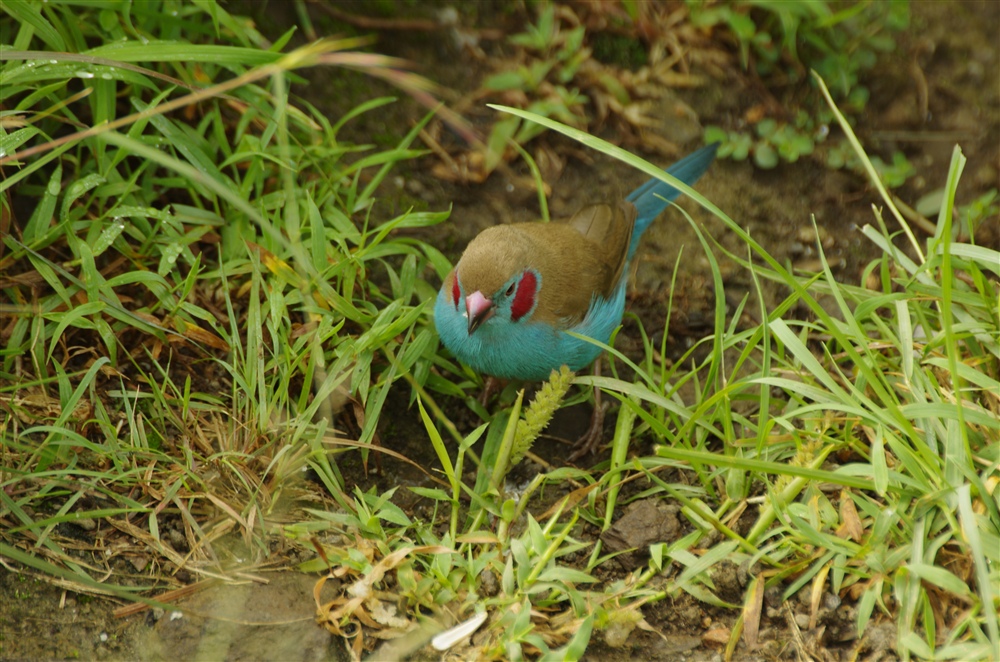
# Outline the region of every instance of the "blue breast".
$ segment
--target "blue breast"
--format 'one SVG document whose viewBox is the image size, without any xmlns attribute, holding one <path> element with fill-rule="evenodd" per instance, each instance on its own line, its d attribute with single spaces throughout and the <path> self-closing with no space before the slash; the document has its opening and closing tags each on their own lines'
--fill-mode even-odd
<svg viewBox="0 0 1000 662">
<path fill-rule="evenodd" d="M 495 317 L 483 324 L 470 336 L 467 330 L 467 320 L 454 306 L 449 296 L 440 291 L 435 304 L 435 320 L 441 340 L 461 362 L 481 373 L 499 378 L 535 381 L 547 379 L 552 370 L 564 365 L 575 371 L 585 368 L 597 358 L 601 351 L 599 347 L 569 335 L 548 324 L 526 320 L 515 322 Z M 583 321 L 567 330 L 607 343 L 623 316 L 625 300 L 625 284 L 624 279 L 608 300 L 597 296 Z"/>
</svg>

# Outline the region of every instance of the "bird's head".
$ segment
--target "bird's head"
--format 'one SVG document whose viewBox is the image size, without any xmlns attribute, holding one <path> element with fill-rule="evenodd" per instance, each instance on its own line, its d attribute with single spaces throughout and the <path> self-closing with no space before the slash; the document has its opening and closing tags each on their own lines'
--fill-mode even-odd
<svg viewBox="0 0 1000 662">
<path fill-rule="evenodd" d="M 542 280 L 539 270 L 531 265 L 531 246 L 516 234 L 506 231 L 503 225 L 485 231 L 470 243 L 455 269 L 443 283 L 444 292 L 457 313 L 466 317 L 469 336 L 485 324 L 517 323 L 530 319 L 537 305 Z"/>
</svg>

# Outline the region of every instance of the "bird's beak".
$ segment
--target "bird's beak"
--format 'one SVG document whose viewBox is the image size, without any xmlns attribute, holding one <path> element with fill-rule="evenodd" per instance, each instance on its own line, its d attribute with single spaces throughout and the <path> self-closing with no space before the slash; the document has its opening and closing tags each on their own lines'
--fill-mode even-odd
<svg viewBox="0 0 1000 662">
<path fill-rule="evenodd" d="M 494 314 L 494 305 L 492 301 L 488 299 L 478 290 L 466 297 L 466 306 L 468 321 L 468 333 L 470 335 L 484 322 Z"/>
</svg>

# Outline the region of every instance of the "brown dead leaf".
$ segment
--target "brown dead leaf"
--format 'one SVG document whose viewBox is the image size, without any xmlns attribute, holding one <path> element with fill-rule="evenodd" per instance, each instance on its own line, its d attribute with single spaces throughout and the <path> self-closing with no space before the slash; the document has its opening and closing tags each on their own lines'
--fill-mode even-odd
<svg viewBox="0 0 1000 662">
<path fill-rule="evenodd" d="M 118 370 L 109 364 L 103 364 L 99 369 L 99 371 L 104 377 L 120 379 L 126 381 L 130 381 L 129 377 Z"/>
<path fill-rule="evenodd" d="M 1000 478 L 996 475 L 990 475 L 984 482 L 985 491 L 989 495 L 996 495 L 999 487 L 1000 487 Z M 980 495 L 973 503 L 973 512 L 979 515 L 984 515 L 987 509 L 982 497 L 985 495 Z"/>
<path fill-rule="evenodd" d="M 10 274 L 8 270 L 4 269 L 2 264 L 0 264 L 0 289 L 5 289 L 17 287 L 38 288 L 42 287 L 46 282 L 44 277 L 38 271 L 31 271 L 18 274 Z M 1 228 L 0 235 L 6 234 Z M 0 211 L 0 219 L 2 219 L 2 211 Z"/>
<path fill-rule="evenodd" d="M 845 490 L 841 491 L 840 507 L 840 512 L 841 524 L 834 534 L 841 538 L 849 538 L 856 542 L 861 542 L 864 532 L 864 527 L 859 516 L 855 505 L 849 493 Z"/>
<path fill-rule="evenodd" d="M 313 322 L 304 323 L 293 322 L 289 338 L 293 340 L 313 332 L 318 328 L 318 322 Z"/>
<path fill-rule="evenodd" d="M 258 253 L 262 263 L 271 273 L 290 285 L 300 289 L 304 289 L 304 284 L 302 279 L 294 269 L 286 262 L 265 248 L 253 242 L 247 241 L 248 247 Z"/>
<path fill-rule="evenodd" d="M 152 325 L 158 326 L 162 326 L 162 323 L 161 319 L 149 313 L 142 311 L 132 311 L 132 315 L 141 319 Z"/>
<path fill-rule="evenodd" d="M 184 337 L 190 340 L 224 352 L 230 351 L 230 347 L 228 343 L 214 334 L 192 323 L 185 320 L 179 320 L 177 326 L 182 327 L 179 330 Z"/>
<path fill-rule="evenodd" d="M 456 541 L 465 544 L 500 544 L 500 538 L 494 533 L 487 531 L 479 531 L 466 534 L 461 534 L 456 537 Z"/>
<path fill-rule="evenodd" d="M 762 104 L 758 104 L 749 108 L 744 114 L 744 120 L 749 124 L 755 124 L 766 118 L 768 115 L 768 109 Z"/>
<path fill-rule="evenodd" d="M 743 618 L 744 624 L 743 635 L 744 641 L 750 651 L 756 650 L 759 646 L 758 637 L 763 605 L 765 582 L 761 576 L 755 576 L 751 580 L 746 593 L 746 600 L 743 607 Z"/>
<path fill-rule="evenodd" d="M 41 392 L 37 392 L 18 397 L 0 397 L 0 403 L 8 406 L 22 423 L 30 425 L 46 421 L 51 421 L 59 418 L 63 412 L 60 400 Z M 77 403 L 69 419 L 75 422 L 83 422 L 92 417 L 93 407 L 89 400 L 80 399 Z"/>
<path fill-rule="evenodd" d="M 590 492 L 599 487 L 599 484 L 595 483 L 590 485 L 575 489 L 553 505 L 544 513 L 537 518 L 540 520 L 547 520 L 557 512 L 570 510 L 583 500 Z"/>
<path fill-rule="evenodd" d="M 332 567 L 329 573 L 318 580 L 314 587 L 314 600 L 317 606 L 316 620 L 334 634 L 344 637 L 353 637 L 363 642 L 366 634 L 375 639 L 389 639 L 399 637 L 413 628 L 415 624 L 405 616 L 398 613 L 395 605 L 376 594 L 375 586 L 381 583 L 387 573 L 396 568 L 412 553 L 454 553 L 444 546 L 419 546 L 399 549 L 373 564 L 372 570 L 349 584 L 342 584 L 339 589 L 341 594 L 335 599 L 325 602 L 320 601 L 322 590 L 327 580 L 358 573 L 345 567 Z M 372 560 L 376 547 L 366 544 L 366 555 Z M 362 643 L 355 647 L 359 653 L 366 646 Z"/>
<path fill-rule="evenodd" d="M 415 625 L 411 620 L 399 615 L 396 605 L 379 600 L 373 600 L 370 605 L 370 612 L 371 616 L 378 624 L 386 629 L 381 638 L 392 638 L 400 636 Z"/>
<path fill-rule="evenodd" d="M 810 609 L 809 630 L 815 630 L 818 621 L 819 610 L 826 584 L 826 579 L 829 573 L 830 565 L 824 565 L 817 574 L 813 580 L 810 595 Z"/>
<path fill-rule="evenodd" d="M 444 162 L 435 164 L 432 168 L 432 173 L 436 178 L 455 183 L 483 183 L 489 174 L 485 169 L 485 160 L 482 154 L 478 152 L 471 152 L 466 154 L 461 154 Z"/>
<path fill-rule="evenodd" d="M 547 143 L 540 143 L 535 149 L 535 162 L 538 166 L 538 170 L 542 175 L 542 180 L 548 186 L 558 181 L 563 172 L 566 167 L 566 160 Z"/>
<path fill-rule="evenodd" d="M 846 595 L 851 601 L 855 601 L 859 600 L 866 590 L 870 587 L 872 580 L 864 582 L 857 582 L 842 590 L 842 595 Z"/>
</svg>

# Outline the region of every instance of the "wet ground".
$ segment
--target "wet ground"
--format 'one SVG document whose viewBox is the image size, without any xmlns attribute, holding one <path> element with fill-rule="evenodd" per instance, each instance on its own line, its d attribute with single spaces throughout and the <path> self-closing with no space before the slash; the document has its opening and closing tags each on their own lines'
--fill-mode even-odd
<svg viewBox="0 0 1000 662">
<path fill-rule="evenodd" d="M 313 623 L 313 578 L 290 573 L 263 574 L 238 585 L 210 587 L 185 600 L 185 616 L 150 609 L 129 618 L 115 618 L 113 602 L 65 591 L 7 565 L 0 572 L 0 659 L 307 660 L 337 658 L 343 645 Z M 1000 2 L 945 3 L 913 2 L 912 28 L 870 78 L 871 100 L 856 129 L 872 153 L 888 158 L 894 150 L 902 150 L 918 172 L 897 194 L 910 202 L 944 183 L 953 145 L 959 142 L 969 160 L 960 190 L 959 205 L 1000 184 L 1000 60 L 997 37 L 1000 32 Z M 806 160 L 764 172 L 747 163 L 720 161 L 696 187 L 743 226 L 777 258 L 811 269 L 817 265 L 810 220 L 814 216 L 836 276 L 845 282 L 857 283 L 864 266 L 875 254 L 857 228 L 873 221 L 871 206 L 880 202 L 862 178 Z M 629 307 L 652 333 L 662 327 L 671 272 L 683 246 L 682 268 L 678 276 L 669 344 L 678 355 L 711 324 L 712 303 L 708 264 L 690 227 L 675 212 L 654 224 L 642 241 Z M 423 168 L 401 172 L 397 181 L 400 207 L 416 202 L 434 210 L 454 206 L 450 221 L 436 231 L 434 242 L 454 258 L 468 239 L 489 225 L 538 217 L 534 193 L 519 184 L 524 173 L 516 166 L 510 173 L 497 172 L 485 184 L 465 186 L 438 181 Z M 664 636 L 639 632 L 624 649 L 611 649 L 595 639 L 589 659 L 720 660 L 724 634 L 738 615 L 682 598 L 647 606 L 646 620 Z M 667 130 L 671 137 L 694 149 L 702 124 L 734 125 L 767 95 L 757 79 L 734 72 L 701 88 L 680 91 L 663 101 L 682 120 Z M 570 214 L 583 203 L 631 189 L 644 179 L 617 163 L 553 138 L 553 149 L 568 154 L 566 167 L 552 185 L 551 211 L 557 216 Z M 423 74 L 456 88 L 472 89 L 477 82 L 477 67 L 457 62 L 448 46 L 430 34 L 404 39 L 385 32 L 381 41 L 390 52 L 421 62 Z M 838 659 L 851 645 L 852 606 L 830 603 L 823 614 L 828 632 L 824 645 L 805 637 L 795 648 L 819 659 Z M 794 603 L 769 605 L 767 622 L 776 642 L 802 639 L 804 624 Z M 358 130 L 384 131 L 389 137 L 423 111 L 405 102 L 383 118 L 365 120 Z M 421 464 L 434 463 L 429 447 L 418 434 L 401 434 L 382 441 Z M 686 201 L 683 205 L 725 248 L 743 255 L 739 242 L 703 211 Z M 874 628 L 861 659 L 892 659 L 893 629 Z M 753 289 L 745 271 L 724 263 L 728 301 L 736 302 Z M 336 102 L 323 102 L 323 93 L 338 89 L 329 72 L 313 72 L 315 89 L 304 93 L 336 115 Z M 737 568 L 716 580 L 723 598 L 740 603 L 743 589 Z M 387 486 L 419 479 L 408 474 L 406 467 L 386 460 Z M 571 439 L 583 424 L 574 414 L 564 414 L 555 433 Z M 638 351 L 636 328 L 630 321 L 617 342 L 627 353 Z M 792 653 L 777 645 L 738 659 L 770 659 Z M 548 440 L 535 450 L 542 456 L 559 457 L 561 446 Z M 985 227 L 980 241 L 996 246 L 1000 229 Z M 925 94 L 930 118 L 923 122 L 917 110 Z M 766 283 L 769 304 L 782 295 Z M 399 396 L 396 406 L 406 409 L 406 399 Z"/>
</svg>

